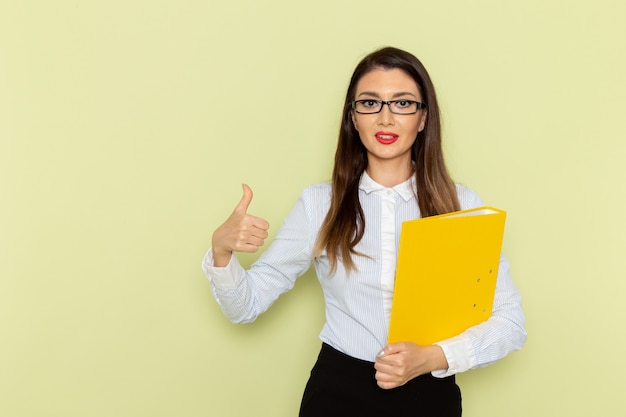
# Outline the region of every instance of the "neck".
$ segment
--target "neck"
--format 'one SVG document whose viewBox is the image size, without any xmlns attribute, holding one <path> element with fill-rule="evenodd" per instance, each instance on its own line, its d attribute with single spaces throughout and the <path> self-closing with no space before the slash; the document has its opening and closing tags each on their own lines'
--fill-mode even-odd
<svg viewBox="0 0 626 417">
<path fill-rule="evenodd" d="M 393 187 L 404 182 L 412 176 L 414 172 L 412 163 L 409 159 L 408 164 L 407 162 L 399 163 L 391 161 L 382 162 L 380 161 L 372 162 L 368 163 L 366 170 L 369 176 L 377 183 L 386 187 Z"/>
</svg>

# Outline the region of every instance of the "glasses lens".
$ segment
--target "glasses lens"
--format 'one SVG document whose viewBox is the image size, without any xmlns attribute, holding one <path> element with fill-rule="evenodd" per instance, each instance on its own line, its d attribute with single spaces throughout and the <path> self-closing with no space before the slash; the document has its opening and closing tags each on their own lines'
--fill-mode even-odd
<svg viewBox="0 0 626 417">
<path fill-rule="evenodd" d="M 356 112 L 365 114 L 376 113 L 381 110 L 382 102 L 375 100 L 359 100 L 354 102 Z"/>
<path fill-rule="evenodd" d="M 399 100 L 390 102 L 390 107 L 393 113 L 400 114 L 411 114 L 417 112 L 418 108 L 418 103 L 414 101 L 408 100 Z"/>
</svg>

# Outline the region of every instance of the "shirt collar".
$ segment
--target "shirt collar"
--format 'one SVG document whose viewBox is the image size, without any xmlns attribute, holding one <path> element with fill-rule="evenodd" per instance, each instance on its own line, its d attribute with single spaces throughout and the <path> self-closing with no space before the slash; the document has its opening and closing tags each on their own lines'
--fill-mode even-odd
<svg viewBox="0 0 626 417">
<path fill-rule="evenodd" d="M 391 190 L 395 191 L 399 195 L 406 201 L 408 201 L 412 198 L 414 198 L 415 180 L 413 176 L 401 183 L 391 188 L 378 184 L 364 171 L 360 180 L 359 188 L 368 194 L 375 192 L 381 192 Z"/>
</svg>

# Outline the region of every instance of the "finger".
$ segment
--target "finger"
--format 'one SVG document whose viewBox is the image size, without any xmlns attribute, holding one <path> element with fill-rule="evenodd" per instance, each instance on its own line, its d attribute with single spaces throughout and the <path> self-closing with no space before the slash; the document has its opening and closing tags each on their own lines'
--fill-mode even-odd
<svg viewBox="0 0 626 417">
<path fill-rule="evenodd" d="M 251 225 L 256 229 L 261 232 L 265 233 L 265 237 L 267 237 L 267 230 L 268 230 L 270 226 L 268 222 L 264 219 L 260 217 L 252 216 L 248 215 L 251 221 Z"/>
<path fill-rule="evenodd" d="M 240 252 L 252 253 L 257 252 L 260 246 L 252 243 L 243 243 L 243 242 L 236 245 L 235 251 Z"/>
<path fill-rule="evenodd" d="M 236 206 L 234 211 L 240 213 L 245 214 L 251 202 L 253 197 L 253 193 L 251 189 L 248 185 L 244 184 L 242 184 L 243 191 L 243 195 L 240 201 Z"/>
<path fill-rule="evenodd" d="M 399 383 L 394 381 L 387 382 L 385 381 L 377 381 L 377 385 L 381 388 L 387 390 L 396 388 L 402 385 L 402 384 Z"/>
<path fill-rule="evenodd" d="M 259 247 L 263 245 L 265 239 L 260 237 L 257 237 L 253 235 L 252 235 L 248 237 L 245 242 L 241 242 L 249 245 L 253 245 Z"/>
<path fill-rule="evenodd" d="M 378 386 L 384 389 L 391 389 L 396 387 L 400 385 L 400 381 L 396 378 L 389 374 L 383 373 L 378 371 L 375 376 L 376 381 Z"/>
<path fill-rule="evenodd" d="M 376 371 L 376 378 L 379 379 L 379 376 L 389 375 L 393 372 L 394 368 L 392 364 L 384 363 L 385 362 L 376 361 L 374 367 Z"/>
<path fill-rule="evenodd" d="M 253 245 L 258 247 L 263 245 L 265 240 L 268 236 L 268 231 L 261 229 L 249 224 L 244 226 L 240 229 L 236 238 L 236 245 L 241 246 Z"/>
<path fill-rule="evenodd" d="M 375 379 L 380 383 L 385 383 L 396 382 L 397 378 L 397 377 L 389 373 L 378 371 L 375 375 Z"/>
<path fill-rule="evenodd" d="M 267 232 L 269 228 L 269 223 L 265 219 L 248 214 L 241 213 L 237 218 L 239 222 L 238 228 L 242 231 L 259 236 L 267 237 Z"/>
<path fill-rule="evenodd" d="M 386 346 L 377 354 L 377 359 L 381 359 L 387 356 L 398 352 L 398 349 L 396 344 L 390 344 Z"/>
<path fill-rule="evenodd" d="M 256 227 L 252 230 L 251 231 L 250 236 L 253 237 L 264 240 L 268 237 L 268 233 L 267 228 L 262 228 Z"/>
<path fill-rule="evenodd" d="M 399 343 L 388 344 L 386 352 L 389 354 L 393 354 L 401 352 L 407 350 L 407 346 L 406 343 L 401 342 Z"/>
<path fill-rule="evenodd" d="M 378 358 L 375 363 L 375 367 L 376 371 L 383 375 L 397 375 L 399 368 L 398 368 L 401 364 L 397 360 L 396 356 L 392 355 L 384 358 Z"/>
</svg>

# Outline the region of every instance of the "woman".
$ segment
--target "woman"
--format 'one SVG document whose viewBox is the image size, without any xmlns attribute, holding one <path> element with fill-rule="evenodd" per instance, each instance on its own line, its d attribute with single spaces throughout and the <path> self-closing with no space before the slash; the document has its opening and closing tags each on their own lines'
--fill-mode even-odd
<svg viewBox="0 0 626 417">
<path fill-rule="evenodd" d="M 324 292 L 326 307 L 326 322 L 321 332 L 322 348 L 305 390 L 300 416 L 461 416 L 461 398 L 454 374 L 487 365 L 522 347 L 526 338 L 520 295 L 512 283 L 506 258 L 501 258 L 493 313 L 489 320 L 454 337 L 429 346 L 419 346 L 410 342 L 387 345 L 387 338 L 400 228 L 402 221 L 484 205 L 479 197 L 468 188 L 452 183 L 445 166 L 441 144 L 439 111 L 433 85 L 423 65 L 413 55 L 395 48 L 383 48 L 365 57 L 356 68 L 347 91 L 331 183 L 316 184 L 305 189 L 270 246 L 248 272 L 244 271 L 232 254 L 236 251 L 255 252 L 267 236 L 268 224 L 262 219 L 246 214 L 253 192 L 244 184 L 244 196 L 229 219 L 214 232 L 212 247 L 202 263 L 214 293 L 224 312 L 233 322 L 250 322 L 267 309 L 280 294 L 292 288 L 296 279 L 314 265 Z"/>
</svg>

